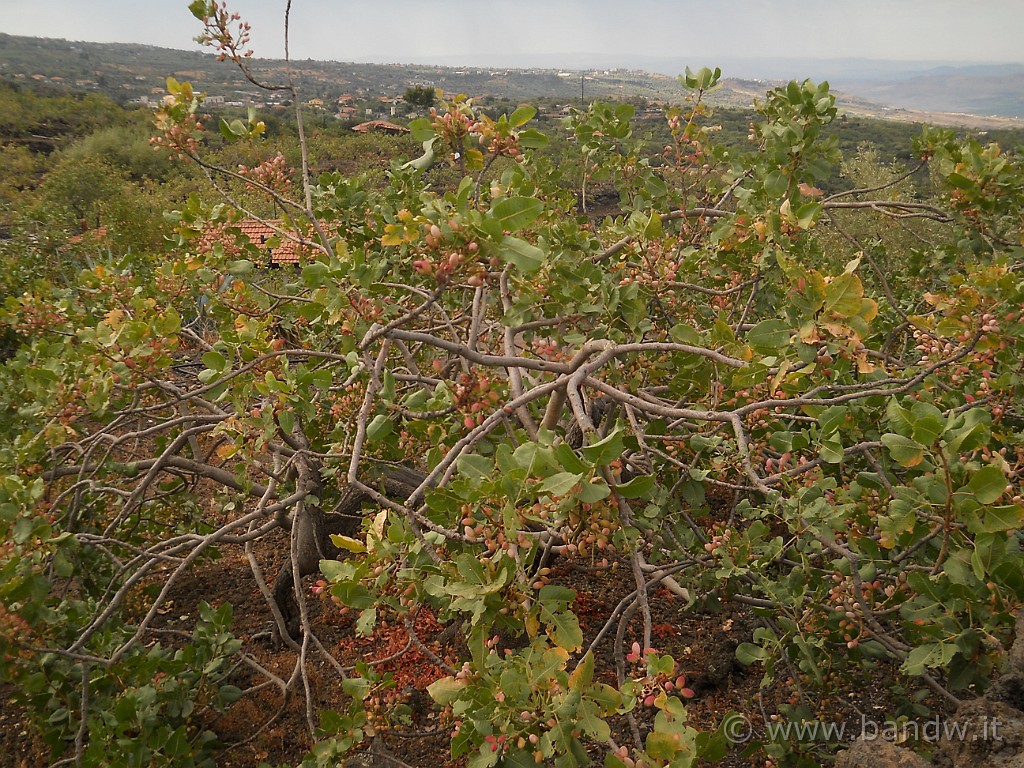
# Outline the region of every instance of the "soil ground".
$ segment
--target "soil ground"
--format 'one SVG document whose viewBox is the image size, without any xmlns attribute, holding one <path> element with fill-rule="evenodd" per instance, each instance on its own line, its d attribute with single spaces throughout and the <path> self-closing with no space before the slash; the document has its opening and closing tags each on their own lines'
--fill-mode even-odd
<svg viewBox="0 0 1024 768">
<path fill-rule="evenodd" d="M 735 646 L 749 639 L 759 619 L 747 609 L 688 610 L 680 599 L 662 589 L 652 595 L 654 645 L 660 653 L 670 653 L 681 665 L 696 696 L 686 703 L 693 727 L 713 731 L 728 711 L 745 714 L 756 733 L 763 728 L 764 717 L 795 696 L 793 687 L 782 682 L 762 688 L 763 670 L 757 665 L 745 669 L 735 661 Z M 352 614 L 343 615 L 325 596 L 312 593 L 313 579 L 305 582 L 313 626 L 318 637 L 342 665 L 370 662 L 379 673 L 392 673 L 395 683 L 394 691 L 381 697 L 382 710 L 402 701 L 410 707 L 412 722 L 390 724 L 383 720 L 376 748 L 382 747 L 412 768 L 456 768 L 465 762 L 450 759 L 450 726 L 440 723 L 425 687 L 443 673 L 415 646 L 390 661 L 376 663 L 403 650 L 409 637 L 402 624 L 381 624 L 371 638 L 357 637 Z M 202 563 L 179 584 L 160 619 L 159 628 L 191 630 L 200 600 L 231 603 L 234 610 L 233 631 L 257 662 L 284 680 L 290 678 L 296 662 L 295 652 L 272 644 L 270 611 L 255 584 L 243 553 L 229 549 L 217 560 Z M 203 723 L 226 745 L 216 762 L 224 768 L 298 764 L 312 746 L 301 689 L 282 707 L 282 696 L 273 685 L 241 698 L 227 713 Z M 577 590 L 575 608 L 588 643 L 620 599 L 632 590 L 628 570 L 593 570 L 562 562 L 553 569 L 552 581 Z M 856 721 L 865 713 L 876 713 L 893 705 L 881 674 L 868 679 L 839 680 L 832 695 L 812 693 L 819 712 L 830 719 Z M 47 765 L 45 754 L 20 714 L 8 704 L 0 709 L 0 767 Z M 336 671 L 314 651 L 309 665 L 311 693 L 316 708 L 341 710 L 347 705 Z M 443 647 L 437 639 L 443 629 L 432 617 L 422 613 L 416 620 L 417 632 L 435 654 L 457 667 L 459 655 L 454 643 Z M 277 532 L 259 543 L 256 554 L 270 579 L 275 575 L 288 544 L 284 532 Z M 767 766 L 762 750 L 746 756 L 742 747 L 735 747 L 720 766 Z M 615 684 L 609 640 L 599 647 L 597 658 L 598 679 Z M 244 668 L 233 682 L 244 688 L 262 681 Z M 624 720 L 611 723 L 620 743 L 630 743 Z M 639 617 L 627 634 L 627 645 L 641 634 Z M 637 711 L 642 730 L 650 718 L 650 711 Z"/>
<path fill-rule="evenodd" d="M 760 620 L 748 607 L 719 605 L 694 610 L 664 588 L 651 594 L 654 646 L 659 653 L 673 655 L 696 695 L 686 703 L 691 726 L 703 731 L 714 731 L 728 712 L 742 713 L 755 735 L 764 733 L 764 722 L 787 703 L 804 702 L 822 719 L 859 725 L 861 718 L 892 713 L 897 704 L 887 686 L 895 677 L 895 668 L 882 664 L 857 678 L 830 676 L 826 690 L 804 690 L 802 700 L 788 675 L 763 686 L 764 671 L 758 664 L 745 668 L 735 660 L 736 645 L 749 641 Z M 450 724 L 441 722 L 425 687 L 445 673 L 421 650 L 409 644 L 409 636 L 403 624 L 381 621 L 372 637 L 357 636 L 354 615 L 344 613 L 324 594 L 316 594 L 314 576 L 304 581 L 312 626 L 317 637 L 340 664 L 350 668 L 361 662 L 371 664 L 379 674 L 390 673 L 396 685 L 378 698 L 379 736 L 373 745 L 413 768 L 461 768 L 466 759 L 452 760 L 450 753 Z M 296 664 L 296 652 L 273 642 L 271 613 L 256 584 L 244 552 L 238 546 L 223 548 L 220 558 L 203 561 L 177 582 L 170 600 L 161 609 L 153 628 L 191 633 L 201 600 L 216 606 L 228 601 L 233 607 L 232 631 L 257 663 L 285 681 L 291 677 Z M 222 715 L 207 717 L 201 726 L 215 733 L 224 746 L 215 763 L 226 768 L 254 768 L 262 763 L 277 766 L 296 766 L 313 746 L 301 686 L 285 702 L 277 687 L 269 685 L 245 696 Z M 588 646 L 620 600 L 633 590 L 628 566 L 600 570 L 566 558 L 553 563 L 551 581 L 576 591 L 574 607 Z M 10 700 L 10 690 L 0 689 L 0 768 L 24 768 L 48 765 L 46 750 Z M 337 672 L 317 651 L 310 649 L 307 666 L 313 710 L 344 710 L 348 704 Z M 427 612 L 418 614 L 414 629 L 432 653 L 456 669 L 468 655 L 458 639 L 444 643 L 443 627 Z M 267 580 L 272 583 L 289 548 L 287 532 L 278 529 L 257 541 L 253 550 Z M 764 752 L 747 744 L 734 747 L 721 766 L 771 766 Z M 596 678 L 612 685 L 616 683 L 610 635 L 596 651 Z M 264 677 L 241 665 L 231 682 L 245 689 L 265 681 Z M 625 718 L 610 720 L 617 743 L 632 744 Z M 625 634 L 627 647 L 643 635 L 639 611 Z M 400 702 L 408 706 L 406 722 L 388 721 L 387 712 Z M 638 707 L 636 714 L 642 733 L 650 724 L 655 710 Z M 824 757 L 838 745 L 822 745 L 818 757 Z"/>
</svg>

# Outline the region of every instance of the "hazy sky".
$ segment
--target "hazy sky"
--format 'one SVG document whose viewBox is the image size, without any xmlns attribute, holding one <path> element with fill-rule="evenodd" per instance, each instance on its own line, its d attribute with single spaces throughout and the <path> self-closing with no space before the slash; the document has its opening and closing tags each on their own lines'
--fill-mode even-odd
<svg viewBox="0 0 1024 768">
<path fill-rule="evenodd" d="M 880 59 L 1024 62 L 1024 0 L 514 0 L 292 0 L 291 57 L 347 61 L 426 62 L 438 57 L 493 55 L 495 65 L 514 65 L 515 54 L 616 52 L 692 58 L 696 65 L 714 64 L 716 59 L 765 56 L 803 58 L 864 57 Z M 188 0 L 0 0 L 0 32 L 102 42 L 134 42 L 192 50 L 200 27 L 187 10 Z M 228 5 L 252 23 L 255 55 L 276 58 L 282 55 L 284 0 L 231 0 Z"/>
</svg>

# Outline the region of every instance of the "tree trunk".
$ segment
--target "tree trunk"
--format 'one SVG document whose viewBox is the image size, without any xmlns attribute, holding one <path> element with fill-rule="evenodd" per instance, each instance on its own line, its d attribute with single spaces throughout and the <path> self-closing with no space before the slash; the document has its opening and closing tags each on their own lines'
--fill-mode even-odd
<svg viewBox="0 0 1024 768">
<path fill-rule="evenodd" d="M 370 497 L 362 491 L 351 487 L 346 487 L 339 502 L 331 513 L 325 513 L 320 505 L 300 504 L 294 513 L 293 528 L 296 544 L 298 578 L 318 572 L 320 559 L 336 559 L 340 550 L 330 541 L 330 534 L 354 535 L 361 527 L 361 507 Z M 296 599 L 291 557 L 289 555 L 275 581 L 272 592 L 276 604 L 283 618 L 288 635 L 297 640 L 301 638 L 301 615 Z M 379 485 L 385 495 L 402 501 L 418 487 L 425 477 L 422 473 L 407 467 L 391 467 L 386 469 Z M 303 455 L 297 459 L 297 487 L 321 499 L 323 487 L 318 460 Z"/>
</svg>

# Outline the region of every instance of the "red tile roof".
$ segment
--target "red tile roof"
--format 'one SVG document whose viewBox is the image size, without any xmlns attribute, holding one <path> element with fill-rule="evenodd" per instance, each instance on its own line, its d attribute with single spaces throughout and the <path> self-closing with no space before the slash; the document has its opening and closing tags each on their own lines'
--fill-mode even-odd
<svg viewBox="0 0 1024 768">
<path fill-rule="evenodd" d="M 85 242 L 100 243 L 107 235 L 107 229 L 104 225 L 84 231 L 69 238 L 68 244 L 77 244 Z"/>
<path fill-rule="evenodd" d="M 235 248 L 234 240 L 225 236 L 223 230 L 228 227 L 238 228 L 248 239 L 250 243 L 262 249 L 270 238 L 275 237 L 279 238 L 279 243 L 270 253 L 270 262 L 274 265 L 284 265 L 299 264 L 303 256 L 308 254 L 310 249 L 292 239 L 279 234 L 277 230 L 288 231 L 285 223 L 280 220 L 243 219 L 221 228 L 214 229 L 205 233 L 200 241 L 200 249 L 207 250 L 218 242 L 227 248 Z"/>
<path fill-rule="evenodd" d="M 385 120 L 374 120 L 362 123 L 353 127 L 351 130 L 362 133 L 367 133 L 371 131 L 378 131 L 390 133 L 409 133 L 410 129 L 390 122 Z"/>
</svg>

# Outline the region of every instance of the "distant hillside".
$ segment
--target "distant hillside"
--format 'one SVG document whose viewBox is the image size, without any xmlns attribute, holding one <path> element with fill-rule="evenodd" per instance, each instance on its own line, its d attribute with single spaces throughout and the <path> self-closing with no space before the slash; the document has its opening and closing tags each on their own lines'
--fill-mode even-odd
<svg viewBox="0 0 1024 768">
<path fill-rule="evenodd" d="M 547 68 L 567 67 L 581 70 L 615 66 L 675 76 L 688 67 L 719 66 L 727 77 L 761 81 L 827 80 L 837 89 L 863 100 L 873 101 L 886 106 L 931 112 L 1024 117 L 1024 64 L 947 64 L 935 61 L 905 61 L 850 58 L 831 59 L 809 58 L 756 58 L 732 57 L 710 61 L 683 56 L 671 57 L 629 54 L 617 51 L 605 53 L 581 52 L 523 56 L 504 55 L 499 52 L 487 54 L 491 62 L 519 61 L 519 65 Z M 472 56 L 450 55 L 440 62 L 455 67 L 476 66 L 484 60 L 483 54 Z"/>
<path fill-rule="evenodd" d="M 1024 118 L 1024 65 L 1001 65 L 1003 66 L 941 67 L 913 76 L 887 82 L 849 81 L 840 78 L 833 81 L 837 87 L 877 103 L 927 111 L 959 112 L 980 115 L 997 115 Z"/>
<path fill-rule="evenodd" d="M 581 97 L 581 76 L 584 98 L 626 94 L 648 98 L 668 98 L 682 94 L 674 77 L 629 70 L 560 71 L 556 69 L 517 69 L 497 67 L 450 67 L 416 64 L 373 64 L 307 60 L 292 61 L 292 69 L 304 98 L 333 99 L 345 92 L 363 92 L 378 95 L 400 95 L 410 85 L 431 85 L 450 93 L 493 96 L 510 99 L 551 98 L 578 101 Z M 186 79 L 209 94 L 227 98 L 253 95 L 253 86 L 245 81 L 233 67 L 217 61 L 213 54 L 128 44 L 102 44 L 0 34 L 0 77 L 41 80 L 101 90 L 122 102 L 162 92 L 168 76 Z M 284 76 L 284 61 L 261 59 L 253 61 L 256 74 L 279 82 Z"/>
<path fill-rule="evenodd" d="M 1024 66 L 1015 65 L 998 69 L 972 67 L 938 68 L 911 62 L 875 62 L 859 60 L 736 60 L 720 64 L 727 78 L 711 98 L 713 103 L 746 108 L 777 83 L 792 78 L 830 79 L 837 92 L 840 106 L 850 113 L 909 121 L 991 128 L 1024 126 L 1010 119 L 972 119 L 944 113 L 963 112 L 984 115 L 1024 115 Z M 330 108 L 344 93 L 367 99 L 399 96 L 411 85 L 428 85 L 444 91 L 516 101 L 551 99 L 570 104 L 597 98 L 635 98 L 677 103 L 684 94 L 675 76 L 659 72 L 682 72 L 687 65 L 680 60 L 641 59 L 659 70 L 595 67 L 596 55 L 566 56 L 578 65 L 575 69 L 482 67 L 473 65 L 381 64 L 303 60 L 291 63 L 303 99 L 320 99 Z M 198 89 L 229 102 L 260 102 L 267 97 L 243 79 L 234 67 L 217 61 L 213 54 L 130 44 L 102 44 L 0 34 L 0 77 L 15 81 L 31 81 L 105 93 L 120 103 L 158 100 L 164 92 L 167 76 L 191 81 Z M 279 83 L 284 77 L 284 61 L 260 59 L 252 63 L 256 75 Z M 757 71 L 773 73 L 770 79 L 755 79 Z"/>
</svg>

